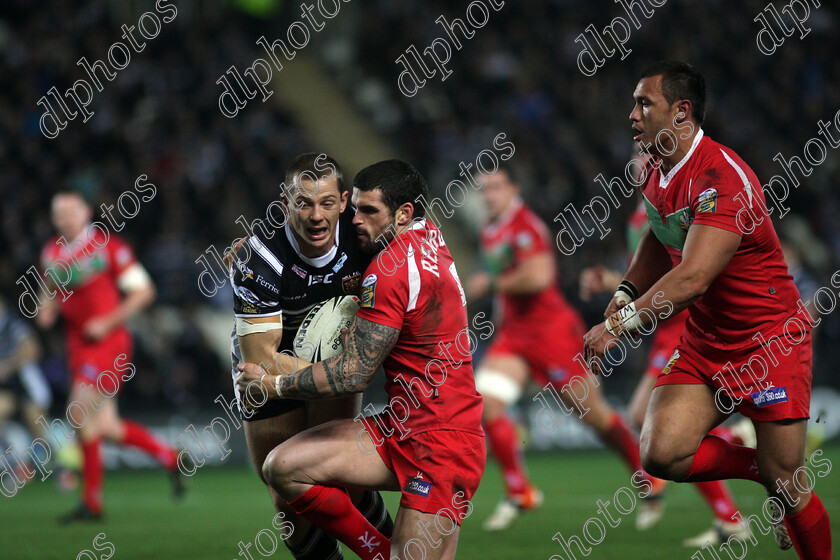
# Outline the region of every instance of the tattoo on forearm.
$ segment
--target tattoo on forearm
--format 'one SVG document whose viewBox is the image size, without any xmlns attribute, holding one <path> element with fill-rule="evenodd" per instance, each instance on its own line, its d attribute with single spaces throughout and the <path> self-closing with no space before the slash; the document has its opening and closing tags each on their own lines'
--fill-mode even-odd
<svg viewBox="0 0 840 560">
<path fill-rule="evenodd" d="M 378 368 L 390 352 L 399 337 L 400 330 L 375 323 L 364 319 L 357 318 L 346 337 L 346 346 L 344 352 L 340 355 L 309 366 L 291 375 L 283 377 L 281 389 L 284 398 L 305 399 L 312 399 L 337 396 L 364 391 L 370 383 Z M 316 369 L 323 368 L 327 383 L 316 383 Z"/>
</svg>

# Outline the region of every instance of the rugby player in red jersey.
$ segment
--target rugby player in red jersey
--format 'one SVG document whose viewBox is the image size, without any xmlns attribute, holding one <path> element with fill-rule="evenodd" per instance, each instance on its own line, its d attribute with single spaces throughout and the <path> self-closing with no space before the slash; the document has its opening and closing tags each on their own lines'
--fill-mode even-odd
<svg viewBox="0 0 840 560">
<path fill-rule="evenodd" d="M 128 319 L 148 306 L 155 298 L 154 285 L 143 266 L 138 262 L 130 246 L 99 223 L 91 224 L 92 212 L 84 198 L 78 192 L 58 192 L 52 199 L 52 220 L 58 235 L 46 243 L 41 254 L 42 267 L 47 270 L 57 264 L 54 275 L 70 274 L 70 278 L 52 279 L 62 283 L 66 292 L 73 291 L 65 300 L 59 292 L 35 318 L 41 327 L 48 328 L 54 324 L 59 312 L 64 320 L 68 361 L 71 377 L 69 403 L 78 402 L 87 409 L 88 417 L 78 431 L 82 449 L 83 501 L 79 507 L 61 518 L 62 522 L 100 519 L 102 512 L 103 465 L 101 455 L 102 439 L 118 444 L 139 448 L 152 456 L 172 474 L 175 496 L 181 497 L 183 489 L 174 449 L 137 422 L 122 419 L 118 412 L 116 398 L 123 382 L 135 374 L 131 363 L 132 337 L 125 324 Z M 67 413 L 76 415 L 77 406 Z M 84 421 L 74 416 L 76 422 Z"/>
<path fill-rule="evenodd" d="M 364 274 L 360 308 L 346 336 L 343 353 L 290 374 L 269 378 L 258 365 L 240 364 L 239 389 L 260 400 L 262 390 L 273 398 L 321 399 L 365 391 L 380 365 L 385 369 L 389 405 L 383 413 L 360 421 L 338 420 L 306 430 L 270 452 L 263 467 L 266 480 L 303 518 L 338 538 L 363 559 L 420 556 L 427 559 L 454 559 L 461 523 L 472 511 L 470 500 L 478 486 L 486 461 L 485 439 L 480 425 L 482 402 L 474 383 L 465 297 L 451 256 L 438 229 L 424 218 L 425 209 L 420 201 L 429 197 L 425 180 L 411 165 L 393 159 L 365 167 L 354 179 L 355 226 L 363 248 L 377 255 Z M 403 492 L 390 543 L 353 507 L 346 491 L 348 487 L 386 490 Z"/>
<path fill-rule="evenodd" d="M 648 365 L 632 397 L 628 412 L 636 427 L 641 429 L 651 393 L 660 373 L 671 357 L 678 343 L 689 312 L 684 311 L 658 324 L 653 336 L 648 358 Z M 721 481 L 694 482 L 695 487 L 712 510 L 715 517 L 712 527 L 695 537 L 684 540 L 683 546 L 700 547 L 707 543 L 718 545 L 724 543 L 731 535 L 742 540 L 749 538 L 749 534 L 741 524 L 733 520 L 737 508 L 725 482 Z M 622 281 L 622 274 L 601 266 L 583 269 L 580 275 L 580 296 L 583 301 L 590 301 L 593 296 L 600 293 L 614 293 Z M 754 447 L 755 433 L 750 420 L 744 419 L 735 426 L 731 427 L 720 425 L 709 433 L 734 443 Z M 649 227 L 644 203 L 640 203 L 628 221 L 627 230 L 627 240 L 630 253 L 634 253 L 641 237 Z M 664 514 L 663 499 L 642 501 L 636 520 L 637 529 L 645 530 L 654 526 Z"/>
<path fill-rule="evenodd" d="M 650 331 L 654 322 L 689 308 L 689 317 L 676 351 L 660 375 L 649 402 L 641 437 L 643 465 L 654 476 L 686 482 L 740 478 L 762 483 L 771 497 L 767 503 L 771 509 L 781 509 L 775 530 L 778 545 L 795 547 L 801 559 L 820 560 L 831 557 L 830 523 L 827 512 L 805 478 L 805 440 L 811 389 L 811 317 L 807 312 L 785 264 L 778 238 L 769 217 L 765 196 L 756 175 L 735 152 L 705 136 L 701 128 L 705 114 L 705 80 L 689 64 L 671 61 L 656 64 L 644 72 L 633 94 L 635 105 L 630 115 L 634 137 L 654 159 L 639 179 L 651 228 L 642 238 L 624 278 L 630 294 L 613 298 L 606 311 L 606 322 L 591 329 L 584 338 L 586 358 L 597 371 L 601 354 L 619 337 Z M 736 410 L 753 421 L 757 440 L 756 450 L 733 444 L 708 433 Z"/>
<path fill-rule="evenodd" d="M 492 292 L 497 295 L 496 335 L 476 373 L 476 386 L 484 401 L 483 425 L 490 443 L 491 452 L 501 466 L 507 494 L 483 525 L 488 532 L 508 528 L 520 512 L 532 510 L 540 505 L 543 496 L 528 479 L 516 426 L 507 413 L 507 407 L 519 400 L 524 386 L 531 377 L 541 387 L 552 384 L 564 401 L 582 421 L 594 429 L 600 439 L 622 457 L 632 473 L 641 469 L 638 440 L 622 418 L 603 398 L 600 387 L 575 359 L 580 353 L 580 338 L 585 331 L 583 319 L 568 303 L 557 286 L 557 275 L 550 236 L 544 224 L 521 200 L 518 186 L 507 167 L 479 178 L 490 221 L 481 231 L 481 248 L 486 270 L 471 277 L 467 285 L 467 297 L 471 301 Z M 651 496 L 657 496 L 665 482 L 657 481 Z"/>
</svg>

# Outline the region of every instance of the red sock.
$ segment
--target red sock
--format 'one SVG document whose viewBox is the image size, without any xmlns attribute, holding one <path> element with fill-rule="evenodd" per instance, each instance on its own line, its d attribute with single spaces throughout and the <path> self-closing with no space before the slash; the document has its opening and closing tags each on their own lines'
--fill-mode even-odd
<svg viewBox="0 0 840 560">
<path fill-rule="evenodd" d="M 101 458 L 101 440 L 96 440 L 81 443 L 83 457 L 82 469 L 83 473 L 83 499 L 88 508 L 95 513 L 100 513 L 102 509 L 102 494 L 103 466 Z"/>
<path fill-rule="evenodd" d="M 720 438 L 729 443 L 739 445 L 744 445 L 743 439 L 734 433 L 732 429 L 724 425 L 720 425 L 715 428 L 709 432 L 709 435 L 713 435 Z"/>
<path fill-rule="evenodd" d="M 745 479 L 761 483 L 757 466 L 755 460 L 756 453 L 754 449 L 728 443 L 716 436 L 708 435 L 703 438 L 695 454 L 690 467 L 683 482 L 693 482 L 730 479 Z"/>
<path fill-rule="evenodd" d="M 381 558 L 390 558 L 390 540 L 373 527 L 354 506 L 346 489 L 316 485 L 297 498 L 287 503 L 293 510 L 315 526 L 320 528 L 346 545 L 363 560 L 375 560 L 378 553 Z"/>
<path fill-rule="evenodd" d="M 816 494 L 812 494 L 809 502 L 802 510 L 795 514 L 789 515 L 784 518 L 789 534 L 800 559 L 805 560 L 831 560 L 831 537 L 829 517 L 821 501 Z"/>
<path fill-rule="evenodd" d="M 499 464 L 502 470 L 507 493 L 509 495 L 524 494 L 529 483 L 524 465 L 522 450 L 514 423 L 505 414 L 485 424 L 484 428 L 490 443 L 490 451 Z"/>
<path fill-rule="evenodd" d="M 738 512 L 727 485 L 722 481 L 704 481 L 694 483 L 695 487 L 702 496 L 714 513 L 716 518 L 727 523 L 735 523 L 733 516 Z"/>
<path fill-rule="evenodd" d="M 610 423 L 610 427 L 605 435 L 601 438 L 603 442 L 623 457 L 631 472 L 635 472 L 642 469 L 639 451 L 639 443 L 637 438 L 624 421 L 620 414 L 613 412 Z"/>
<path fill-rule="evenodd" d="M 120 443 L 124 445 L 136 447 L 145 451 L 156 458 L 167 470 L 174 470 L 177 465 L 177 457 L 173 449 L 167 444 L 156 437 L 144 427 L 138 423 L 124 419 L 125 434 L 123 439 Z"/>
</svg>

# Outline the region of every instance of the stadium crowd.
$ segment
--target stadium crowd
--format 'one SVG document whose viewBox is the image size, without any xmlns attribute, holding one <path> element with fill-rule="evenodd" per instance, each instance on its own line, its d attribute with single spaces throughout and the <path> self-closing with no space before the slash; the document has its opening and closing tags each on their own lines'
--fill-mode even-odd
<svg viewBox="0 0 840 560">
<path fill-rule="evenodd" d="M 64 91 L 82 74 L 75 61 L 104 59 L 121 26 L 136 16 L 118 2 L 99 1 L 76 4 L 53 0 L 32 11 L 23 0 L 8 0 L 0 17 L 0 67 L 6 87 L 0 89 L 0 120 L 3 125 L 0 240 L 8 249 L 0 257 L 0 292 L 12 305 L 21 289 L 14 282 L 38 260 L 38 250 L 51 234 L 48 209 L 51 194 L 58 188 L 78 188 L 97 204 L 113 200 L 145 172 L 159 188 L 159 194 L 122 231 L 154 278 L 159 293 L 158 306 L 174 309 L 158 320 L 168 319 L 181 331 L 172 340 L 155 337 L 155 320 L 147 320 L 138 333 L 139 357 L 161 373 L 147 382 L 130 384 L 125 396 L 152 402 L 163 395 L 178 402 L 208 392 L 207 404 L 228 385 L 227 367 L 214 356 L 196 325 L 201 307 L 231 308 L 227 289 L 211 302 L 198 291 L 196 258 L 212 243 L 221 248 L 243 232 L 235 220 L 241 214 L 253 219 L 276 193 L 281 171 L 294 155 L 312 148 L 293 115 L 274 102 L 249 105 L 235 120 L 219 114 L 217 80 L 230 65 L 250 61 L 260 48 L 254 43 L 264 29 L 285 29 L 284 21 L 297 18 L 297 4 L 287 2 L 273 19 L 255 19 L 226 4 L 194 1 L 177 2 L 179 17 L 100 92 L 95 92 L 90 122 L 72 121 L 55 141 L 40 134 L 38 101 L 53 85 Z M 413 43 L 421 49 L 446 32 L 434 19 L 463 17 L 463 10 L 444 2 L 354 0 L 349 6 L 356 24 L 316 39 L 313 47 L 360 111 L 426 175 L 438 195 L 457 174 L 460 161 L 470 162 L 502 130 L 517 145 L 511 164 L 518 173 L 527 199 L 548 223 L 570 202 L 582 206 L 600 189 L 592 180 L 601 172 L 608 178 L 622 174 L 633 147 L 627 116 L 633 104 L 629 93 L 641 68 L 661 57 L 689 59 L 708 79 L 711 101 L 706 133 L 722 139 L 748 161 L 762 180 L 782 171 L 773 155 L 801 155 L 805 141 L 816 135 L 818 120 L 832 120 L 840 107 L 838 7 L 825 3 L 810 15 L 808 38 L 790 37 L 774 56 L 732 56 L 742 50 L 756 55 L 754 16 L 765 6 L 762 0 L 741 2 L 672 0 L 632 33 L 630 59 L 611 58 L 590 78 L 576 68 L 580 45 L 573 40 L 591 23 L 601 28 L 622 9 L 610 0 L 568 0 L 508 2 L 451 57 L 449 79 L 431 78 L 417 95 L 408 99 L 396 87 L 402 67 L 393 62 Z M 840 197 L 834 187 L 840 180 L 840 160 L 835 151 L 787 200 L 794 210 L 778 224 L 817 285 L 825 285 L 840 261 Z M 582 268 L 600 262 L 620 268 L 626 258 L 622 225 L 634 206 L 630 202 L 611 218 L 613 232 L 605 241 L 589 240 L 584 250 L 558 260 L 565 291 L 575 303 L 577 274 Z M 840 353 L 838 318 L 833 314 L 818 337 L 814 385 L 827 382 L 827 364 Z M 197 382 L 207 368 L 218 369 L 217 386 Z M 600 301 L 588 310 L 591 319 L 604 307 Z M 177 379 L 167 379 L 166 371 L 178 371 Z M 668 10 L 668 26 L 658 16 Z"/>
</svg>

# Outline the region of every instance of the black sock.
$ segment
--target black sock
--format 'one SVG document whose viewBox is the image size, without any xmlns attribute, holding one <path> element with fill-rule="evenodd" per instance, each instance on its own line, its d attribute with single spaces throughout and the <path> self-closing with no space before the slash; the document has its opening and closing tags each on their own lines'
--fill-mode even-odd
<svg viewBox="0 0 840 560">
<path fill-rule="evenodd" d="M 390 539 L 393 533 L 393 522 L 382 498 L 379 492 L 375 491 L 365 491 L 361 500 L 356 507 L 375 528 L 386 537 Z"/>
<path fill-rule="evenodd" d="M 337 540 L 320 529 L 312 525 L 303 541 L 293 546 L 286 542 L 286 545 L 296 560 L 343 560 L 343 553 Z"/>
</svg>

